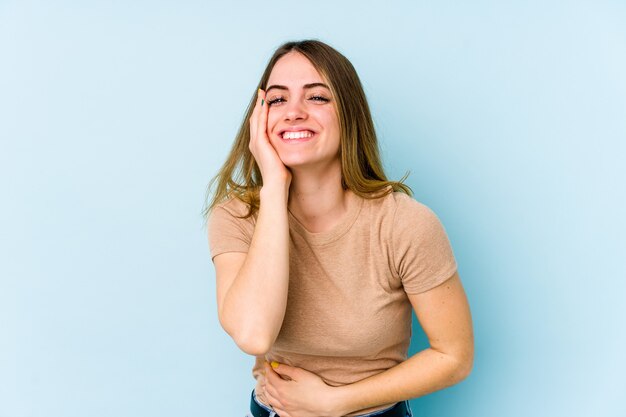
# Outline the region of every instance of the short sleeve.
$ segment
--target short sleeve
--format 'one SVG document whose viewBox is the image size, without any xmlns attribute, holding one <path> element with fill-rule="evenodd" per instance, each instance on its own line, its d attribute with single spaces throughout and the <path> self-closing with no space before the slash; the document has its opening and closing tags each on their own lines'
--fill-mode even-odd
<svg viewBox="0 0 626 417">
<path fill-rule="evenodd" d="M 413 199 L 405 194 L 394 193 L 397 205 L 393 220 L 392 244 L 394 263 L 395 267 L 406 293 L 413 294 L 424 292 L 437 286 L 452 276 L 457 271 L 457 264 L 448 238 L 444 228 L 439 219 L 431 209 Z"/>
<path fill-rule="evenodd" d="M 242 252 L 247 253 L 252 239 L 255 223 L 253 216 L 246 218 L 241 218 L 247 214 L 247 206 L 239 200 L 234 198 L 224 203 L 218 205 L 211 210 L 208 221 L 208 230 L 209 246 L 212 259 L 219 254 L 230 252 Z"/>
</svg>

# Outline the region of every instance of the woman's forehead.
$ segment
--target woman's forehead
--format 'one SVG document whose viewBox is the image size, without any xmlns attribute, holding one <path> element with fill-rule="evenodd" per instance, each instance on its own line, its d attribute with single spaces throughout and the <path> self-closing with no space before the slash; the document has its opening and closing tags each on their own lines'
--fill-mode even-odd
<svg viewBox="0 0 626 417">
<path fill-rule="evenodd" d="M 309 60 L 309 59 L 300 53 L 292 51 L 279 59 L 274 66 L 270 74 L 268 81 L 268 86 L 277 84 L 292 88 L 304 87 L 304 85 L 316 83 L 325 83 L 325 80 Z"/>
</svg>

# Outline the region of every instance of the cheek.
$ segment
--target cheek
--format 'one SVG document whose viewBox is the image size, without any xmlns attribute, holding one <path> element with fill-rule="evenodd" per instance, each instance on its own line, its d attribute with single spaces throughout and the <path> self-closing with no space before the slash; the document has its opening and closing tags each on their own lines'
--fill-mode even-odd
<svg viewBox="0 0 626 417">
<path fill-rule="evenodd" d="M 267 130 L 268 134 L 269 134 L 273 133 L 274 129 L 275 129 L 276 125 L 280 118 L 277 112 L 270 109 L 268 112 L 267 125 Z"/>
<path fill-rule="evenodd" d="M 327 117 L 324 123 L 328 132 L 332 134 L 333 136 L 337 135 L 337 137 L 340 133 L 340 129 L 338 121 L 335 117 Z"/>
<path fill-rule="evenodd" d="M 333 112 L 335 111 L 324 111 L 323 113 L 319 114 L 319 120 L 321 120 L 328 130 L 339 131 L 339 125 L 337 115 Z"/>
</svg>

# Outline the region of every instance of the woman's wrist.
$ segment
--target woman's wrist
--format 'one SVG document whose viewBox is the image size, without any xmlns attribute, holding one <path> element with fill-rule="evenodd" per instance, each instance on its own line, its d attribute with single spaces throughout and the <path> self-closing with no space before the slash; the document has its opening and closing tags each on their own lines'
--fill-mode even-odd
<svg viewBox="0 0 626 417">
<path fill-rule="evenodd" d="M 263 185 L 260 190 L 259 195 L 261 201 L 267 200 L 274 201 L 283 201 L 287 202 L 289 193 L 290 181 L 277 181 L 273 182 L 268 182 Z"/>
<path fill-rule="evenodd" d="M 339 386 L 337 387 L 332 387 L 328 402 L 329 406 L 329 415 L 332 417 L 342 417 L 354 410 L 347 409 L 348 405 L 346 394 L 346 386 Z"/>
<path fill-rule="evenodd" d="M 343 386 L 332 387 L 331 393 L 329 396 L 329 410 L 328 415 L 332 417 L 342 417 L 346 415 L 363 409 L 362 406 L 355 402 L 355 395 L 357 394 L 354 389 L 354 384 L 341 385 Z M 370 404 L 368 408 L 373 407 Z"/>
</svg>

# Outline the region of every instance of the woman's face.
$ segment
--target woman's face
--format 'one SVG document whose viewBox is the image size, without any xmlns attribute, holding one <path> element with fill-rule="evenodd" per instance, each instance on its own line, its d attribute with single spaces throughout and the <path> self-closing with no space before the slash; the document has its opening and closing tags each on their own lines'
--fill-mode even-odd
<svg viewBox="0 0 626 417">
<path fill-rule="evenodd" d="M 290 168 L 307 167 L 319 167 L 326 168 L 330 165 L 339 163 L 340 131 L 335 102 L 328 85 L 308 59 L 300 53 L 290 52 L 277 61 L 271 72 L 266 89 L 266 101 L 269 106 L 267 131 L 271 142 L 284 164 Z"/>
</svg>

